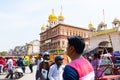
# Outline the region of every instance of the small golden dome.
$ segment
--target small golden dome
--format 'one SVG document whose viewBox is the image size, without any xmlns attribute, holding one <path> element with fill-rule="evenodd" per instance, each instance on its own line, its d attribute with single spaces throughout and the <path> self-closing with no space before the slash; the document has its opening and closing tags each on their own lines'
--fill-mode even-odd
<svg viewBox="0 0 120 80">
<path fill-rule="evenodd" d="M 42 25 L 41 30 L 45 30 L 46 28 L 46 26 L 44 25 Z"/>
<path fill-rule="evenodd" d="M 88 26 L 91 27 L 93 27 L 93 24 L 90 22 Z"/>
<path fill-rule="evenodd" d="M 56 15 L 54 14 L 54 10 L 52 8 L 52 15 L 51 13 L 48 17 L 49 20 L 53 20 L 56 21 L 57 19 Z"/>
<path fill-rule="evenodd" d="M 64 17 L 61 13 L 58 17 L 58 19 L 64 19 Z"/>
</svg>

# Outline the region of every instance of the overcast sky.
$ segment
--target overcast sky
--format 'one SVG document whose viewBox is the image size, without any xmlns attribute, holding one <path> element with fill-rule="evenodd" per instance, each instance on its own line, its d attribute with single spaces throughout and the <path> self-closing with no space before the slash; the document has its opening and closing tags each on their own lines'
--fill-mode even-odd
<svg viewBox="0 0 120 80">
<path fill-rule="evenodd" d="M 65 20 L 64 22 L 67 24 L 73 25 L 85 28 L 88 28 L 88 25 L 90 21 L 94 24 L 94 27 L 98 27 L 97 26 L 102 20 L 103 22 L 103 8 L 104 10 L 105 17 L 105 21 L 108 25 L 108 28 L 112 27 L 112 25 L 111 23 L 115 17 L 120 18 L 120 0 L 0 0 L 0 51 L 9 51 L 7 50 L 12 49 L 16 46 L 20 46 L 25 45 L 25 44 L 37 39 L 39 40 L 39 34 L 41 30 L 40 29 L 43 24 L 47 24 L 48 17 L 51 13 L 53 8 L 56 16 L 58 16 L 60 13 L 60 9 L 62 4 L 63 13 Z"/>
</svg>

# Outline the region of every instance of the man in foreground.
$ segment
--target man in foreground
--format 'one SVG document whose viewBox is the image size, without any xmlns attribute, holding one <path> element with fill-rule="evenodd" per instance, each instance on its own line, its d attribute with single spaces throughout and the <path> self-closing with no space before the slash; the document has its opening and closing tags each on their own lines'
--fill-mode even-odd
<svg viewBox="0 0 120 80">
<path fill-rule="evenodd" d="M 82 56 L 82 54 L 84 50 L 85 46 L 85 42 L 83 38 L 79 36 L 73 36 L 68 38 L 67 54 L 71 59 L 71 62 L 65 66 L 64 72 L 63 75 L 63 79 L 66 80 L 94 80 L 95 74 L 94 75 L 94 70 L 90 62 Z"/>
</svg>

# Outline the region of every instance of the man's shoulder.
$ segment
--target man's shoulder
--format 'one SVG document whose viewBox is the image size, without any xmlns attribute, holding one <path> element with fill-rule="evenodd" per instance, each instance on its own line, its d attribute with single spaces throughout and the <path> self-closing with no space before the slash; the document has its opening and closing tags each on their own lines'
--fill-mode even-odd
<svg viewBox="0 0 120 80">
<path fill-rule="evenodd" d="M 44 60 L 40 63 L 51 63 L 51 64 L 55 62 L 51 60 Z"/>
<path fill-rule="evenodd" d="M 66 69 L 71 68 L 72 68 L 70 65 L 66 65 L 65 68 L 68 68 Z"/>
<path fill-rule="evenodd" d="M 44 64 L 44 62 L 43 60 L 40 64 L 40 65 Z"/>
<path fill-rule="evenodd" d="M 56 68 L 56 64 L 54 64 L 49 67 L 51 68 Z"/>
<path fill-rule="evenodd" d="M 43 60 L 40 64 L 41 65 L 48 64 L 46 65 L 50 66 L 54 64 L 54 61 L 47 60 Z"/>
<path fill-rule="evenodd" d="M 55 62 L 51 60 L 49 62 L 50 65 L 53 65 Z"/>
<path fill-rule="evenodd" d="M 13 60 L 12 59 L 8 59 L 8 62 L 13 62 Z"/>
<path fill-rule="evenodd" d="M 73 66 L 68 65 L 67 64 L 64 68 L 65 71 L 69 73 L 70 72 L 74 72 L 75 71 L 76 72 L 75 68 L 71 67 Z"/>
<path fill-rule="evenodd" d="M 69 65 L 66 65 L 64 69 L 64 71 L 63 76 L 65 80 L 74 80 L 72 79 L 77 80 L 78 80 L 79 76 L 78 78 L 78 73 L 77 72 L 74 68 Z"/>
</svg>

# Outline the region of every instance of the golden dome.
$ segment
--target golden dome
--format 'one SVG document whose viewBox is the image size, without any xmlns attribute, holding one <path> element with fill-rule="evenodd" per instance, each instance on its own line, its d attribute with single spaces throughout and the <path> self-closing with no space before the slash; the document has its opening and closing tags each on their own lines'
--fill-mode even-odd
<svg viewBox="0 0 120 80">
<path fill-rule="evenodd" d="M 58 17 L 58 19 L 64 19 L 64 17 L 61 13 Z"/>
<path fill-rule="evenodd" d="M 44 25 L 42 25 L 41 30 L 45 30 L 46 28 L 46 26 Z"/>
<path fill-rule="evenodd" d="M 93 27 L 93 24 L 90 22 L 88 26 L 91 27 Z"/>
<path fill-rule="evenodd" d="M 56 15 L 54 14 L 54 10 L 52 8 L 52 15 L 51 13 L 48 17 L 49 20 L 53 20 L 56 21 L 57 19 Z"/>
<path fill-rule="evenodd" d="M 50 14 L 48 18 L 50 20 L 55 20 L 56 22 L 57 18 L 54 14 Z"/>
</svg>

